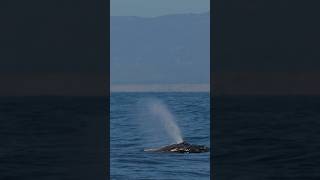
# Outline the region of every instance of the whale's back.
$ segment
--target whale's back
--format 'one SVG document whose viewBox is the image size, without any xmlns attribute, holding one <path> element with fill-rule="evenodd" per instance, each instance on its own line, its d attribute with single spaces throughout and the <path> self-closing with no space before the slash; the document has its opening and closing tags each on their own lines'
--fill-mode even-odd
<svg viewBox="0 0 320 180">
<path fill-rule="evenodd" d="M 150 152 L 166 152 L 183 153 L 197 153 L 208 152 L 209 150 L 209 148 L 202 145 L 193 145 L 186 142 L 181 142 L 183 143 L 174 144 L 166 146 L 165 146 L 158 148 L 154 148 L 146 149 L 143 151 Z"/>
</svg>

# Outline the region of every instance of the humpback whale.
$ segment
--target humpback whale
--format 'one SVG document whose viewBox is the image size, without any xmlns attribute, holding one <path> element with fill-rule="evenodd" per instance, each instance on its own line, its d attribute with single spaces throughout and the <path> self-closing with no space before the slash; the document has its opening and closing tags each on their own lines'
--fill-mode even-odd
<svg viewBox="0 0 320 180">
<path fill-rule="evenodd" d="M 146 149 L 143 151 L 150 152 L 161 152 L 178 153 L 199 153 L 208 152 L 209 150 L 209 148 L 205 146 L 201 145 L 193 145 L 188 143 L 184 141 L 182 143 L 174 144 L 158 148 Z"/>
</svg>

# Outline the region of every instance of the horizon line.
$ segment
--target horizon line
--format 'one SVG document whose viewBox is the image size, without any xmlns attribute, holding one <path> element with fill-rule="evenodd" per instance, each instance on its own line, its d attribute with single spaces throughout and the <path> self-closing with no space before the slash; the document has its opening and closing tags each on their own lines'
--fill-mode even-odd
<svg viewBox="0 0 320 180">
<path fill-rule="evenodd" d="M 208 11 L 200 12 L 190 12 L 186 13 L 188 12 L 182 13 L 174 13 L 159 15 L 151 16 L 147 16 L 131 15 L 112 15 L 109 17 L 132 17 L 143 18 L 147 19 L 152 18 L 156 18 L 165 16 L 178 15 L 190 15 L 190 14 L 194 15 L 207 14 L 207 12 L 210 16 L 210 8 Z"/>
<path fill-rule="evenodd" d="M 210 92 L 210 84 L 207 84 L 204 83 L 200 84 L 110 84 L 110 92 Z"/>
</svg>

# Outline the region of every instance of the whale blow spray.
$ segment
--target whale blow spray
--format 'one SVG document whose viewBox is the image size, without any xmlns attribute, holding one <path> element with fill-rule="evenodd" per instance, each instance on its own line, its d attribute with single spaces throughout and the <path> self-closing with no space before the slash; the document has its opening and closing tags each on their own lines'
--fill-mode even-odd
<svg viewBox="0 0 320 180">
<path fill-rule="evenodd" d="M 144 99 L 140 100 L 139 104 L 140 115 L 138 119 L 140 123 L 141 129 L 144 133 L 143 138 L 153 144 L 156 143 L 162 144 L 165 143 L 179 143 L 183 142 L 181 131 L 176 123 L 174 115 L 171 113 L 167 107 L 161 100 L 153 98 Z"/>
<path fill-rule="evenodd" d="M 162 124 L 165 129 L 167 133 L 176 143 L 180 143 L 183 142 L 181 132 L 175 121 L 175 117 L 173 115 L 166 106 L 165 104 L 160 101 L 157 101 L 155 100 L 151 102 L 150 101 L 148 105 L 150 113 Z"/>
</svg>

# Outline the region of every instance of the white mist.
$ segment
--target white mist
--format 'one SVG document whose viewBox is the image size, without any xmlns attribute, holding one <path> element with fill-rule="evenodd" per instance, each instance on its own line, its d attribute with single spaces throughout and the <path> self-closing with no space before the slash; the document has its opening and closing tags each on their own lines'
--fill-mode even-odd
<svg viewBox="0 0 320 180">
<path fill-rule="evenodd" d="M 175 123 L 175 118 L 173 114 L 172 114 L 164 103 L 159 100 L 154 99 L 149 101 L 148 101 L 147 105 L 147 109 L 146 109 L 151 116 L 152 117 L 156 120 L 155 125 L 161 125 L 164 129 L 167 134 L 175 143 L 179 143 L 183 142 L 183 140 L 181 132 L 176 122 Z M 157 127 L 160 128 L 162 127 Z"/>
<path fill-rule="evenodd" d="M 170 111 L 168 108 L 161 100 L 152 98 L 153 99 L 144 99 L 139 102 L 139 109 L 140 113 L 138 122 L 140 122 L 141 129 L 144 133 L 143 138 L 153 144 L 158 143 L 160 145 L 164 143 L 179 143 L 183 142 L 182 134 L 176 122 L 176 118 Z"/>
</svg>

